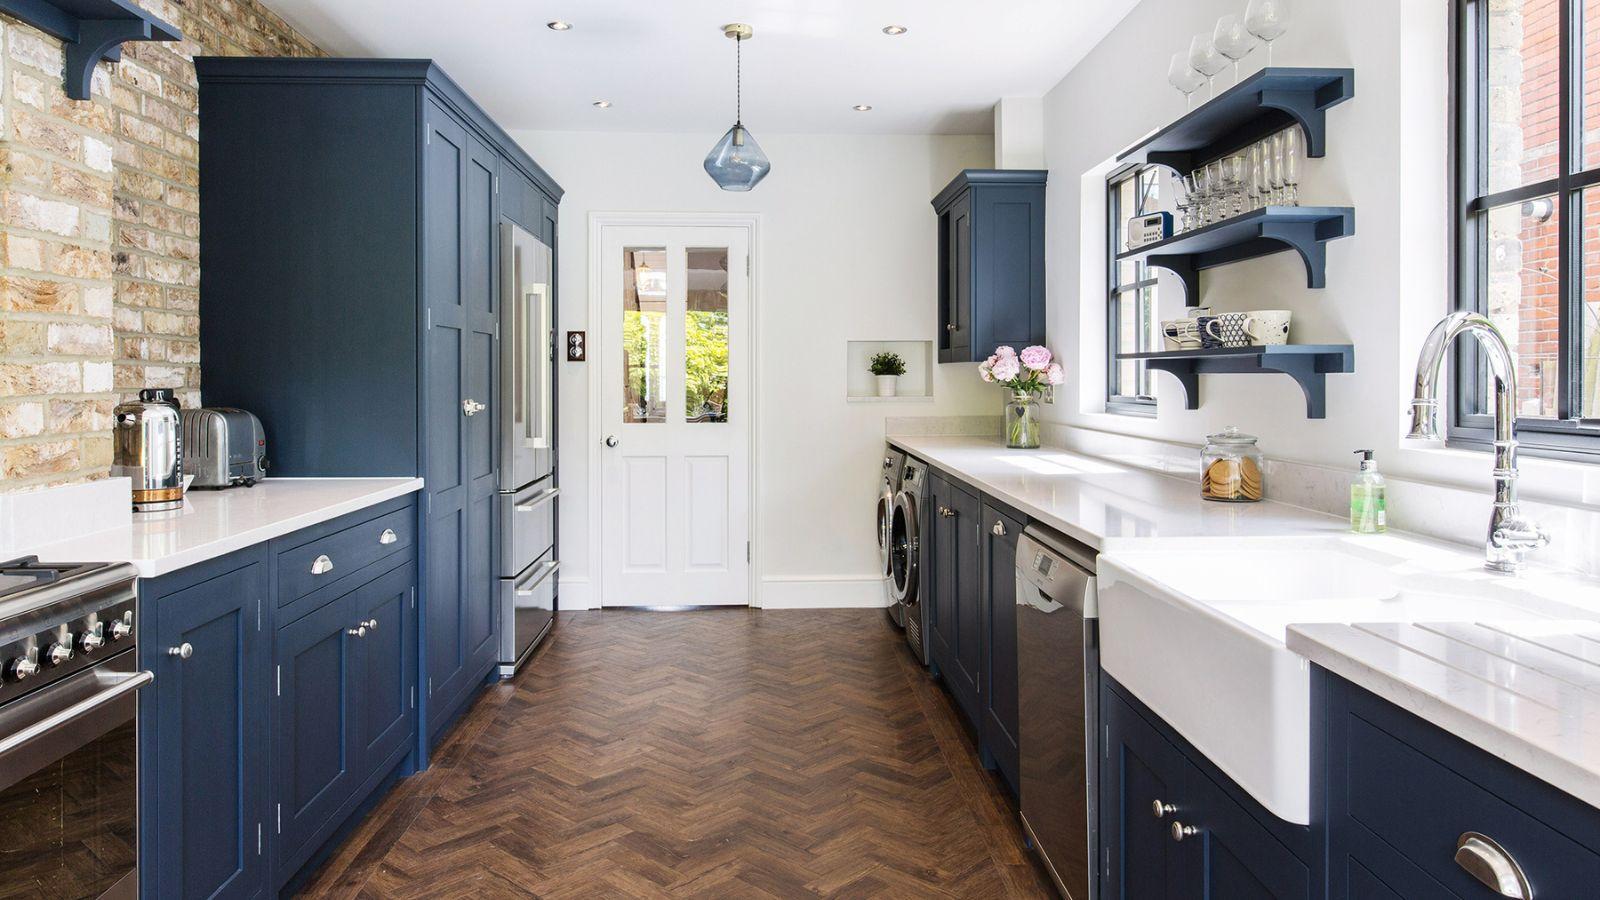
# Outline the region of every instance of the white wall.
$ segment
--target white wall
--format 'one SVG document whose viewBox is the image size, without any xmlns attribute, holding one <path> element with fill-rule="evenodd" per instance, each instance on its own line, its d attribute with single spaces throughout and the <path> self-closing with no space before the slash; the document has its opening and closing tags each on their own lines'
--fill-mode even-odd
<svg viewBox="0 0 1600 900">
<path fill-rule="evenodd" d="M 721 192 L 704 173 L 701 163 L 716 134 L 633 134 L 521 131 L 513 135 L 567 191 L 561 207 L 559 330 L 589 330 L 589 217 L 595 211 L 750 211 L 761 213 L 759 311 L 756 354 L 760 380 L 756 544 L 759 602 L 766 606 L 882 604 L 871 509 L 886 416 L 992 414 L 999 400 L 966 366 L 934 366 L 934 403 L 847 404 L 845 360 L 847 340 L 933 340 L 936 323 L 936 220 L 928 201 L 962 168 L 990 166 L 993 147 L 990 136 L 757 135 L 775 165 L 772 174 L 750 194 Z M 589 461 L 594 434 L 589 382 L 595 363 L 560 363 L 562 606 L 569 609 L 590 605 L 598 579 L 587 543 L 591 532 Z"/>
<path fill-rule="evenodd" d="M 1424 481 L 1457 484 L 1489 492 L 1491 464 L 1487 454 L 1444 450 L 1401 440 L 1417 355 L 1426 332 L 1448 309 L 1448 9 L 1446 0 L 1347 0 L 1337 3 L 1296 3 L 1290 31 L 1274 47 L 1276 65 L 1351 67 L 1357 72 L 1355 98 L 1328 112 L 1328 156 L 1308 163 L 1301 199 L 1308 204 L 1351 205 L 1357 209 L 1357 234 L 1329 245 L 1328 288 L 1309 291 L 1298 256 L 1287 253 L 1204 273 L 1203 301 L 1219 309 L 1288 308 L 1294 311 L 1293 339 L 1300 343 L 1350 343 L 1355 346 L 1356 373 L 1328 377 L 1328 417 L 1306 420 L 1301 392 L 1288 377 L 1264 375 L 1204 376 L 1200 410 L 1183 410 L 1176 381 L 1158 373 L 1159 416 L 1145 419 L 1104 414 L 1104 172 L 1115 153 L 1185 112 L 1185 99 L 1164 80 L 1170 56 L 1225 13 L 1242 11 L 1241 0 L 1145 0 L 1045 97 L 1049 197 L 1048 318 L 1051 343 L 1075 357 L 1074 374 L 1048 415 L 1060 424 L 1197 444 L 1210 432 L 1231 423 L 1260 436 L 1264 451 L 1278 458 L 1353 469 L 1353 449 L 1374 448 L 1384 471 Z M 1600 469 L 1524 458 L 1524 495 L 1576 501 L 1600 482 Z M 1182 289 L 1163 288 L 1163 319 L 1182 315 Z M 1260 49 L 1242 67 L 1246 75 L 1265 63 Z M 1219 91 L 1233 84 L 1231 69 L 1216 79 Z"/>
</svg>

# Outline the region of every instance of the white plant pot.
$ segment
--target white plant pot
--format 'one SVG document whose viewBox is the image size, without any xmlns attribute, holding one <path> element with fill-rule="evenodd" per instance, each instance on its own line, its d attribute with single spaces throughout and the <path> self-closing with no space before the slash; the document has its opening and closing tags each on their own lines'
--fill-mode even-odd
<svg viewBox="0 0 1600 900">
<path fill-rule="evenodd" d="M 877 389 L 877 395 L 880 397 L 894 397 L 897 393 L 897 382 L 898 376 L 892 375 L 876 375 Z"/>
</svg>

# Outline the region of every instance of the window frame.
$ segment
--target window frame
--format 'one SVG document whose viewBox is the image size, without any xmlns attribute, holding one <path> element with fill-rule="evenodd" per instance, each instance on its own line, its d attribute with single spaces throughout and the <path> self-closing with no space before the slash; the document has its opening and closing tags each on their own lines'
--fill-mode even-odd
<svg viewBox="0 0 1600 900">
<path fill-rule="evenodd" d="M 1489 0 L 1452 0 L 1450 46 L 1451 88 L 1450 131 L 1454 151 L 1449 155 L 1452 211 L 1450 216 L 1452 259 L 1450 286 L 1454 309 L 1486 313 L 1487 260 L 1482 250 L 1488 212 L 1512 204 L 1553 196 L 1558 216 L 1558 377 L 1556 419 L 1517 417 L 1519 450 L 1529 455 L 1600 461 L 1600 418 L 1581 419 L 1573 415 L 1581 396 L 1583 283 L 1582 212 L 1584 190 L 1600 184 L 1600 167 L 1584 169 L 1582 155 L 1583 99 L 1582 0 L 1559 0 L 1558 104 L 1557 176 L 1533 184 L 1489 193 L 1487 168 L 1479 164 L 1488 147 L 1488 60 Z M 1493 415 L 1474 411 L 1476 399 L 1487 394 L 1488 369 L 1475 342 L 1460 341 L 1452 354 L 1453 397 L 1447 430 L 1447 446 L 1478 450 L 1493 450 Z"/>
<path fill-rule="evenodd" d="M 1105 411 L 1109 413 L 1149 417 L 1157 416 L 1157 396 L 1153 392 L 1148 395 L 1118 394 L 1119 378 L 1120 317 L 1117 312 L 1125 294 L 1136 298 L 1143 290 L 1152 289 L 1159 305 L 1160 279 L 1155 269 L 1143 261 L 1134 262 L 1138 275 L 1135 281 L 1125 285 L 1119 282 L 1120 276 L 1118 255 L 1123 242 L 1124 227 L 1129 217 L 1122 212 L 1119 194 L 1121 186 L 1128 180 L 1141 178 L 1149 172 L 1159 181 L 1162 176 L 1157 166 L 1131 163 L 1117 168 L 1106 176 L 1107 291 L 1105 299 L 1106 327 L 1106 388 Z M 1153 372 L 1142 361 L 1136 365 L 1148 385 L 1154 386 Z M 1138 214 L 1145 213 L 1142 193 L 1136 191 L 1140 198 Z"/>
</svg>

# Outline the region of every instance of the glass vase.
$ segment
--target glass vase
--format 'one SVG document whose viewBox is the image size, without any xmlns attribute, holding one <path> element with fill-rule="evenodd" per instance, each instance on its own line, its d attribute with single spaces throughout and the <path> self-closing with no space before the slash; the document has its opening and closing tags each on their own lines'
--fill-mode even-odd
<svg viewBox="0 0 1600 900">
<path fill-rule="evenodd" d="M 1005 424 L 1007 448 L 1031 449 L 1040 447 L 1040 425 L 1037 408 L 1038 404 L 1037 398 L 1029 392 L 1014 391 L 1010 393 L 1005 405 Z"/>
</svg>

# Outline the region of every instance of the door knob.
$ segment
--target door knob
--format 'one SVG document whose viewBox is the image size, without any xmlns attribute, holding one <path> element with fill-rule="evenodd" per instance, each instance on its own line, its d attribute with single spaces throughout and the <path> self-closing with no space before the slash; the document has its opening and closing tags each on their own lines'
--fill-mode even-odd
<svg viewBox="0 0 1600 900">
<path fill-rule="evenodd" d="M 186 660 L 192 657 L 194 651 L 192 646 L 189 642 L 185 642 L 178 646 L 168 648 L 166 652 L 170 656 L 178 657 L 179 659 Z"/>
<path fill-rule="evenodd" d="M 362 638 L 366 636 L 368 630 L 364 622 L 354 628 L 350 628 L 346 630 L 347 634 L 353 637 Z"/>
<path fill-rule="evenodd" d="M 604 442 L 607 447 L 613 448 L 618 446 L 619 440 L 615 435 L 609 435 L 605 438 Z"/>
<path fill-rule="evenodd" d="M 1160 819 L 1166 816 L 1177 812 L 1176 806 L 1157 799 L 1152 803 L 1154 817 Z"/>
<path fill-rule="evenodd" d="M 376 631 L 379 623 L 376 618 L 373 618 L 361 623 L 361 625 L 371 631 Z"/>
<path fill-rule="evenodd" d="M 1193 826 L 1188 826 L 1183 824 L 1179 821 L 1173 820 L 1171 827 L 1171 832 L 1173 840 L 1179 842 L 1199 834 L 1200 830 Z"/>
<path fill-rule="evenodd" d="M 486 409 L 486 405 L 469 398 L 462 401 L 463 414 L 470 417 Z"/>
</svg>

